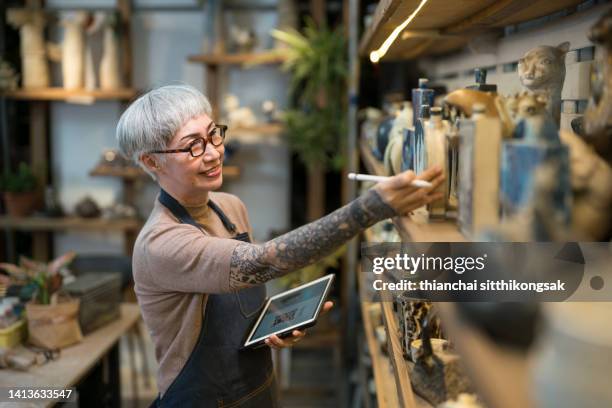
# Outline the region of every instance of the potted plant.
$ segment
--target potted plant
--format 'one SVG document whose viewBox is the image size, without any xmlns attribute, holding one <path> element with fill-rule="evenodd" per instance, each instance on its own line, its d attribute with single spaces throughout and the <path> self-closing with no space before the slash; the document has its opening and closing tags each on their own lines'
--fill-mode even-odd
<svg viewBox="0 0 612 408">
<path fill-rule="evenodd" d="M 21 161 L 16 172 L 3 175 L 0 179 L 0 189 L 3 193 L 6 210 L 8 215 L 17 217 L 30 215 L 36 208 L 38 199 L 36 189 L 36 178 L 27 164 Z"/>
<path fill-rule="evenodd" d="M 0 263 L 0 269 L 8 273 L 14 281 L 23 285 L 20 296 L 31 299 L 26 305 L 26 315 L 28 322 L 28 341 L 34 345 L 50 349 L 61 348 L 81 341 L 82 335 L 78 320 L 79 310 L 79 301 L 62 295 L 60 290 L 63 282 L 61 270 L 75 258 L 76 253 L 69 252 L 48 263 L 38 262 L 21 256 L 18 265 L 4 263 Z"/>
<path fill-rule="evenodd" d="M 324 25 L 318 28 L 312 19 L 307 19 L 303 34 L 293 29 L 285 31 L 273 30 L 272 36 L 288 46 L 281 51 L 287 57 L 282 67 L 291 74 L 290 94 L 295 103 L 295 108 L 286 111 L 284 119 L 290 146 L 298 155 L 309 171 L 308 182 L 309 200 L 319 200 L 319 203 L 310 202 L 309 207 L 315 206 L 315 210 L 309 209 L 309 218 L 313 219 L 324 215 L 325 171 L 329 169 L 339 170 L 344 164 L 344 143 L 346 132 L 346 111 L 348 60 L 346 40 L 341 27 L 331 30 Z"/>
</svg>

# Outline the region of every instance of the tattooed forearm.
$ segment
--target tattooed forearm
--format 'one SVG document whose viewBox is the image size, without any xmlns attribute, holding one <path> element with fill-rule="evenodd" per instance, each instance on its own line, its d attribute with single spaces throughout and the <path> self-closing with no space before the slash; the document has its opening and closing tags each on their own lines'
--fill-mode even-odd
<svg viewBox="0 0 612 408">
<path fill-rule="evenodd" d="M 262 245 L 243 244 L 237 246 L 232 255 L 230 270 L 230 285 L 233 290 L 265 282 L 310 264 L 333 252 L 337 248 L 362 230 L 382 220 L 396 215 L 393 209 L 383 201 L 379 194 L 372 188 L 363 195 L 336 211 L 318 220 L 276 238 Z"/>
</svg>

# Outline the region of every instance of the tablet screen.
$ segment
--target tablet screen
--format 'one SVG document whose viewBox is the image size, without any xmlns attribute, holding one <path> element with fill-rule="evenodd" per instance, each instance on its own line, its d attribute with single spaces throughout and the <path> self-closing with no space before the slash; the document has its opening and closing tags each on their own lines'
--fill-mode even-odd
<svg viewBox="0 0 612 408">
<path fill-rule="evenodd" d="M 333 275 L 330 275 L 289 291 L 272 297 L 263 312 L 251 335 L 247 340 L 246 345 L 253 343 L 268 337 L 273 334 L 281 333 L 296 327 L 312 322 L 315 318 L 322 302 L 326 294 Z"/>
</svg>

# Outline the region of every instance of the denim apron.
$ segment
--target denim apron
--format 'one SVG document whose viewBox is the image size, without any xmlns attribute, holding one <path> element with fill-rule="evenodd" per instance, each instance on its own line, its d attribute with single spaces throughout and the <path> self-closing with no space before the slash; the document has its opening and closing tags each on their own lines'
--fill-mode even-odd
<svg viewBox="0 0 612 408">
<path fill-rule="evenodd" d="M 266 347 L 255 349 L 239 350 L 243 342 L 265 300 L 266 293 L 264 285 L 260 285 L 227 294 L 209 294 L 206 306 L 206 310 L 197 342 L 185 365 L 162 397 L 153 402 L 154 407 L 226 407 L 278 407 L 277 394 L 270 349 Z M 202 229 L 182 205 L 162 189 L 159 198 L 160 203 L 167 207 L 180 222 L 190 224 Z M 248 232 L 237 233 L 236 227 L 226 216 L 219 207 L 209 200 L 208 205 L 220 218 L 225 228 L 234 235 L 234 239 L 250 243 Z"/>
</svg>

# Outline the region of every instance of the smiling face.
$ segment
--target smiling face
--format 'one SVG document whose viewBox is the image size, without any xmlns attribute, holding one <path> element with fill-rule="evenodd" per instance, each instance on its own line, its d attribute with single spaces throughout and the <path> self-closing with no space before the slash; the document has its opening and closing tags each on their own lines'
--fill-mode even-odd
<svg viewBox="0 0 612 408">
<path fill-rule="evenodd" d="M 189 152 L 185 152 L 164 154 L 165 162 L 153 169 L 157 176 L 158 182 L 162 188 L 184 205 L 197 205 L 204 204 L 207 200 L 209 191 L 220 189 L 223 180 L 222 169 L 224 154 L 224 145 L 214 146 L 208 140 L 209 133 L 214 130 L 214 123 L 208 115 L 203 114 L 190 120 L 182 126 L 167 146 L 167 150 L 188 148 L 197 138 L 204 138 L 207 142 L 204 154 L 198 157 L 193 157 Z M 156 155 L 149 155 L 154 160 Z"/>
</svg>

